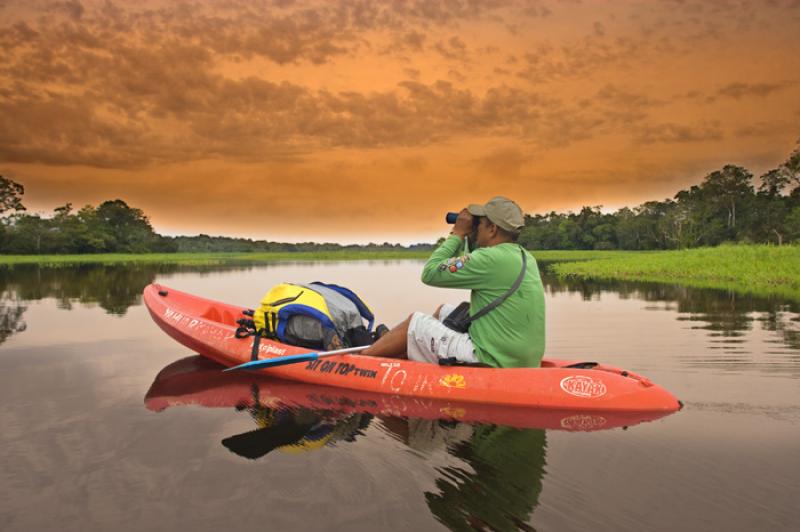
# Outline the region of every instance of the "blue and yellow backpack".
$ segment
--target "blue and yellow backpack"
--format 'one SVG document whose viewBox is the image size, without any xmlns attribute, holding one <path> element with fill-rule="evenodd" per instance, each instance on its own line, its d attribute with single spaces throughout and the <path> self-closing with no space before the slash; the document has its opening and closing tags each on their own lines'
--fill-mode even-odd
<svg viewBox="0 0 800 532">
<path fill-rule="evenodd" d="M 282 283 L 275 286 L 261 299 L 260 306 L 252 313 L 252 327 L 257 336 L 273 339 L 283 343 L 315 349 L 332 349 L 370 344 L 372 340 L 371 332 L 374 324 L 374 315 L 364 301 L 350 289 L 337 285 L 318 282 L 307 284 Z"/>
</svg>

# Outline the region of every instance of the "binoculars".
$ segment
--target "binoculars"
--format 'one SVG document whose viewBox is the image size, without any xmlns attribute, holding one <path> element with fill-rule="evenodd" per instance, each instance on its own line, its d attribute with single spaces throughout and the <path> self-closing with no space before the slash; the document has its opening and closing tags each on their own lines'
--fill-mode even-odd
<svg viewBox="0 0 800 532">
<path fill-rule="evenodd" d="M 459 213 L 455 212 L 448 212 L 445 217 L 446 221 L 447 224 L 451 224 L 451 225 L 456 223 Z M 473 217 L 473 225 L 475 226 L 479 223 L 479 218 L 477 217 Z"/>
</svg>

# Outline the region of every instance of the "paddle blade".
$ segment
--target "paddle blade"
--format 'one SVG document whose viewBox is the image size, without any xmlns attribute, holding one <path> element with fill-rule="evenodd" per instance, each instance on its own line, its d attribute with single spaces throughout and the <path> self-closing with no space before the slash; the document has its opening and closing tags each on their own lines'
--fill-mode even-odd
<svg viewBox="0 0 800 532">
<path fill-rule="evenodd" d="M 249 370 L 253 370 L 292 364 L 305 362 L 317 359 L 319 355 L 318 353 L 305 353 L 307 354 L 294 355 L 251 361 L 243 364 L 228 368 L 222 371 Z"/>
</svg>

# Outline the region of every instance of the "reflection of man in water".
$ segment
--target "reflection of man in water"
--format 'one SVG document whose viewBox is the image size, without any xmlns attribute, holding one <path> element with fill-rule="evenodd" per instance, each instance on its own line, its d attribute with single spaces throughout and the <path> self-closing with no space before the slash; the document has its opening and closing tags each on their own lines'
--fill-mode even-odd
<svg viewBox="0 0 800 532">
<path fill-rule="evenodd" d="M 522 429 L 493 425 L 469 425 L 464 423 L 446 424 L 442 422 L 416 419 L 382 418 L 384 425 L 412 448 L 428 452 L 437 447 L 446 447 L 450 454 L 463 460 L 468 467 L 446 466 L 438 469 L 442 474 L 436 481 L 438 493 L 426 492 L 425 497 L 431 511 L 439 521 L 452 530 L 533 530 L 527 522 L 538 503 L 545 467 L 546 435 L 544 429 Z"/>
<path fill-rule="evenodd" d="M 546 436 L 544 429 L 522 429 L 493 425 L 481 425 L 412 418 L 407 419 L 387 416 L 380 419 L 386 428 L 412 449 L 428 453 L 442 448 L 465 463 L 463 467 L 451 466 L 436 468 L 442 475 L 435 481 L 439 493 L 425 492 L 425 499 L 431 511 L 438 520 L 453 530 L 489 529 L 496 530 L 532 530 L 527 522 L 538 503 L 545 463 Z M 370 423 L 372 416 L 368 414 L 346 414 L 306 409 L 269 408 L 258 404 L 249 410 L 261 429 L 226 438 L 222 443 L 232 452 L 250 459 L 257 459 L 276 449 L 293 452 L 317 449 L 336 441 L 353 441 Z"/>
</svg>

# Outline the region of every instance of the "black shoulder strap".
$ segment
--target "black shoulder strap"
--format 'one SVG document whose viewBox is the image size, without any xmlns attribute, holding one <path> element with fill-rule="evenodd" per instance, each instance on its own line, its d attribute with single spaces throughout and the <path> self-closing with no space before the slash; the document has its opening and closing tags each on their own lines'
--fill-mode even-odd
<svg viewBox="0 0 800 532">
<path fill-rule="evenodd" d="M 518 289 L 523 281 L 526 272 L 527 262 L 525 250 L 521 247 L 520 248 L 522 259 L 522 267 L 520 273 L 514 283 L 508 291 L 487 305 L 474 315 L 468 319 L 468 324 L 483 316 L 500 305 Z"/>
</svg>

